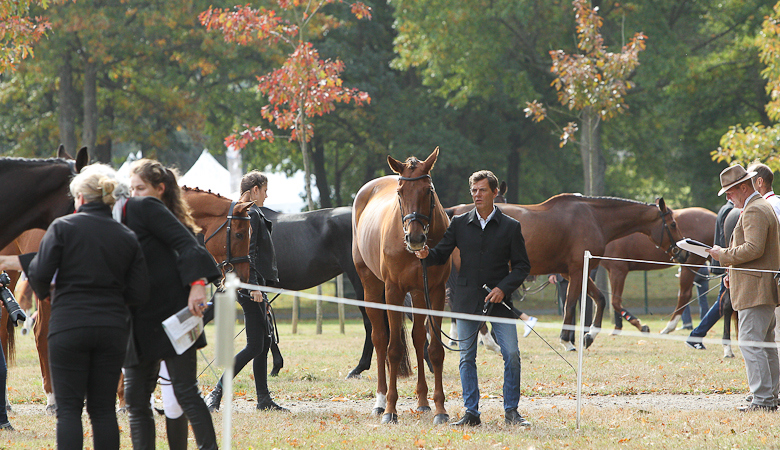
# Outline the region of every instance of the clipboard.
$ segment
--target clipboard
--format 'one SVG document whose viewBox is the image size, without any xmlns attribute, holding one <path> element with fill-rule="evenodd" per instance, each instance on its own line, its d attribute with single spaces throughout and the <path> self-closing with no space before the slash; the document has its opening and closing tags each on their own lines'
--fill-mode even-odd
<svg viewBox="0 0 780 450">
<path fill-rule="evenodd" d="M 677 242 L 676 245 L 680 248 L 700 256 L 706 258 L 710 256 L 706 251 L 706 249 L 711 249 L 712 247 L 708 245 L 698 241 L 692 239 L 686 238 Z"/>
</svg>

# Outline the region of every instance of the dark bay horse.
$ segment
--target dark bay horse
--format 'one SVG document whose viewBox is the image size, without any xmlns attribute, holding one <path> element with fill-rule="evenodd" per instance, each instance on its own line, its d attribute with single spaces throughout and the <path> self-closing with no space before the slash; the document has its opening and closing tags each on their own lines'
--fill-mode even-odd
<svg viewBox="0 0 780 450">
<path fill-rule="evenodd" d="M 608 260 L 602 260 L 601 265 L 608 271 L 612 295 L 611 303 L 615 311 L 617 325 L 618 318 L 625 319 L 641 331 L 651 331 L 642 322 L 622 307 L 622 295 L 628 271 L 666 270 L 670 266 L 648 263 Z M 672 255 L 664 249 L 657 246 L 639 232 L 608 243 L 604 256 L 649 261 L 670 262 Z M 694 207 L 674 210 L 673 217 L 683 235 L 712 246 L 715 228 L 716 214 L 704 208 Z M 682 267 L 680 274 L 677 307 L 669 323 L 662 333 L 667 333 L 675 329 L 684 308 L 691 298 L 694 279 L 696 275 L 695 270 L 687 267 Z M 687 257 L 682 261 L 688 264 L 703 265 L 706 259 L 693 253 L 683 252 Z M 616 329 L 623 328 L 616 325 Z"/>
<path fill-rule="evenodd" d="M 343 273 L 348 277 L 353 286 L 358 300 L 363 300 L 363 288 L 352 259 L 352 207 L 329 208 L 299 213 L 282 213 L 263 207 L 262 212 L 273 224 L 272 240 L 275 246 L 280 288 L 292 290 L 305 290 L 321 284 Z M 348 373 L 347 378 L 359 377 L 360 373 L 370 368 L 373 351 L 373 345 L 371 341 L 371 324 L 364 307 L 360 307 L 366 334 L 361 358 L 357 366 Z M 273 373 L 280 368 L 281 364 L 275 353 Z"/>
<path fill-rule="evenodd" d="M 4 186 L 3 193 L 13 193 L 13 195 L 5 195 L 0 203 L 0 248 L 4 248 L 25 230 L 36 228 L 45 229 L 56 218 L 72 212 L 74 203 L 69 193 L 69 184 L 72 176 L 79 172 L 89 161 L 86 146 L 79 151 L 75 161 L 65 152 L 64 147 L 60 146 L 57 159 L 0 158 L 0 186 Z"/>
<path fill-rule="evenodd" d="M 231 200 L 212 193 L 184 187 L 181 193 L 192 209 L 193 218 L 206 238 L 212 237 L 206 243 L 206 248 L 218 263 L 225 262 L 221 266 L 223 273 L 234 270 L 242 281 L 248 281 L 249 273 L 249 265 L 247 257 L 249 250 L 249 222 L 247 212 L 251 202 L 232 202 Z M 38 313 L 34 328 L 34 332 L 41 368 L 43 385 L 47 398 L 46 412 L 53 413 L 56 408 L 52 391 L 49 370 L 47 337 L 51 306 L 48 300 L 38 301 Z M 32 230 L 25 233 L 16 240 L 19 253 L 37 252 L 43 234 L 43 230 Z M 5 326 L 8 314 L 3 314 L 1 325 L 3 329 L 11 330 L 8 341 L 12 343 L 13 329 Z M 120 405 L 123 404 L 123 383 L 119 381 Z"/>
<path fill-rule="evenodd" d="M 435 192 L 430 174 L 439 152 L 438 148 L 423 162 L 412 156 L 402 163 L 388 156 L 388 163 L 392 170 L 400 176 L 388 176 L 369 181 L 356 194 L 353 209 L 353 259 L 364 289 L 365 301 L 402 306 L 406 292 L 411 293 L 413 303 L 416 308 L 443 310 L 445 285 L 450 269 L 449 264 L 428 268 L 428 282 L 431 304 L 426 306 L 421 264 L 413 252 L 427 245 L 433 246 L 441 239 L 449 222 Z M 405 340 L 404 315 L 400 312 L 369 308 L 367 310 L 372 326 L 372 339 L 377 355 L 377 401 L 374 412 L 378 414 L 384 413 L 382 423 L 397 423 L 397 378 L 404 375 L 403 368 L 408 366 L 408 351 Z M 435 410 L 434 423 L 446 423 L 449 419 L 444 406 L 445 399 L 442 381 L 444 353 L 440 337 L 441 317 L 429 317 L 427 329 L 433 337 L 428 349 L 434 373 L 434 398 Z M 426 331 L 425 316 L 414 314 L 412 336 L 417 356 L 418 374 L 416 388 L 418 411 L 430 411 L 423 359 Z M 389 377 L 385 371 L 385 363 L 389 369 Z"/>
<path fill-rule="evenodd" d="M 658 246 L 668 248 L 683 237 L 673 219 L 672 211 L 661 198 L 653 204 L 618 198 L 602 197 L 587 197 L 576 194 L 559 194 L 538 205 L 495 204 L 501 211 L 520 221 L 531 266 L 531 275 L 540 275 L 560 273 L 569 280 L 563 325 L 573 325 L 576 306 L 582 290 L 584 253 L 587 249 L 595 256 L 604 254 L 606 246 L 610 241 L 638 232 L 645 234 Z M 601 326 L 606 300 L 589 277 L 586 281 L 588 293 L 596 302 L 596 318 L 584 341 L 586 348 L 591 345 Z M 575 332 L 564 328 L 561 333 L 561 342 L 567 350 L 574 351 Z M 452 209 L 454 214 L 462 214 L 472 209 L 474 205 L 462 205 Z M 589 262 L 591 269 L 596 267 L 600 260 L 594 259 Z"/>
</svg>

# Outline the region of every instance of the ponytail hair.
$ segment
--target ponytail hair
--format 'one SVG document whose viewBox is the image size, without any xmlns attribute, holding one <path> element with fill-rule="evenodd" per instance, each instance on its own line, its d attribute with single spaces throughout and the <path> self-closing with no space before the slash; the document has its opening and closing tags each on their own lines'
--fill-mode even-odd
<svg viewBox="0 0 780 450">
<path fill-rule="evenodd" d="M 69 186 L 71 195 L 75 198 L 80 194 L 84 197 L 84 203 L 100 202 L 112 207 L 122 191 L 126 192 L 127 188 L 119 182 L 113 169 L 103 164 L 93 164 L 83 168 L 81 172 L 72 179 Z"/>
<path fill-rule="evenodd" d="M 154 188 L 159 187 L 162 183 L 164 190 L 161 199 L 165 205 L 174 215 L 177 219 L 194 233 L 199 233 L 201 229 L 196 224 L 192 216 L 192 211 L 188 204 L 184 201 L 178 182 L 178 171 L 174 168 L 167 168 L 159 162 L 151 159 L 143 158 L 132 163 L 130 170 L 132 175 L 137 175 L 145 182 L 151 184 Z"/>
</svg>

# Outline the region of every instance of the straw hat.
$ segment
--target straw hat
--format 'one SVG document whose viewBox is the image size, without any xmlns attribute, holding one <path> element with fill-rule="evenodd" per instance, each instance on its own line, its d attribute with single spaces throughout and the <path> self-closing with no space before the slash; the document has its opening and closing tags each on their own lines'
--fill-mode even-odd
<svg viewBox="0 0 780 450">
<path fill-rule="evenodd" d="M 720 174 L 720 180 L 722 188 L 718 193 L 719 196 L 725 193 L 728 189 L 753 177 L 758 173 L 754 171 L 748 172 L 740 165 L 734 165 L 723 170 Z"/>
</svg>

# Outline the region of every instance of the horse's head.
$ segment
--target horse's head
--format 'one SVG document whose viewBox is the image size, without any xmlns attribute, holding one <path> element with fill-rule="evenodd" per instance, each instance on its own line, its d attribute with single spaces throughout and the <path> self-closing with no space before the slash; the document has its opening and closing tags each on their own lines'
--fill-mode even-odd
<svg viewBox="0 0 780 450">
<path fill-rule="evenodd" d="M 193 218 L 204 234 L 206 248 L 218 263 L 223 275 L 228 272 L 235 272 L 241 281 L 248 282 L 249 278 L 249 247 L 250 227 L 248 213 L 251 202 L 236 202 L 212 193 L 184 187 L 181 192 L 192 210 Z"/>
<path fill-rule="evenodd" d="M 653 242 L 660 248 L 664 250 L 672 259 L 680 263 L 685 263 L 689 256 L 689 252 L 683 250 L 675 244 L 684 237 L 680 231 L 675 219 L 674 212 L 671 208 L 667 207 L 663 198 L 657 198 L 655 203 L 659 211 L 660 224 L 657 231 L 651 232 L 650 237 Z"/>
<path fill-rule="evenodd" d="M 425 161 L 421 161 L 414 157 L 409 157 L 405 162 L 401 162 L 388 156 L 388 163 L 391 169 L 400 176 L 397 190 L 405 244 L 408 251 L 413 252 L 424 248 L 433 216 L 435 205 L 435 190 L 430 176 L 430 172 L 437 158 L 439 151 L 438 146 Z"/>
</svg>

